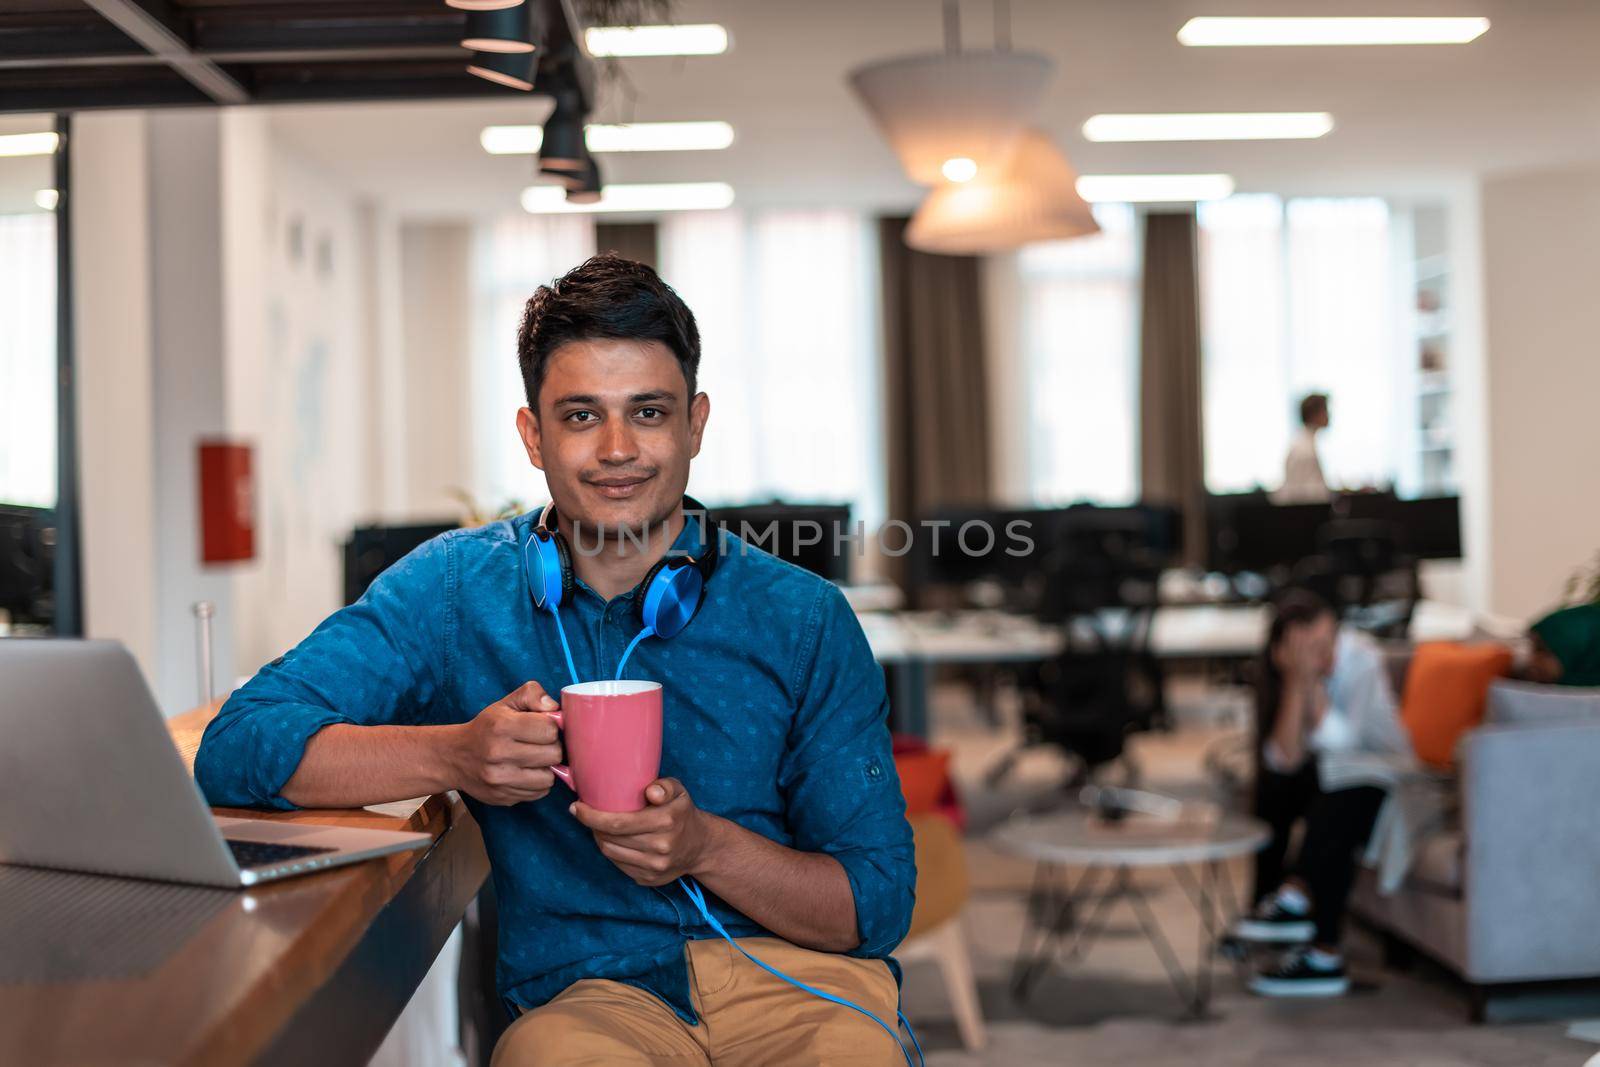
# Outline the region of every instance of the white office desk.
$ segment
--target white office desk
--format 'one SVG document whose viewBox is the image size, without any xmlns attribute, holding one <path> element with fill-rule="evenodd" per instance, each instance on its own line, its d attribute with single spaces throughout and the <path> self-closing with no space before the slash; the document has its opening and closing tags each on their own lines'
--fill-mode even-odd
<svg viewBox="0 0 1600 1067">
<path fill-rule="evenodd" d="M 857 612 L 877 662 L 893 669 L 892 692 L 899 729 L 926 737 L 928 672 L 938 664 L 1021 663 L 1042 661 L 1060 653 L 1065 641 L 1061 630 L 1030 618 L 989 610 L 926 612 L 874 610 Z M 1158 658 L 1172 660 L 1239 660 L 1260 654 L 1270 621 L 1270 609 L 1263 605 L 1237 604 L 1166 605 L 1157 609 L 1151 621 L 1150 652 Z M 1425 600 L 1416 606 L 1409 634 L 1411 641 L 1463 640 L 1486 631 L 1500 638 L 1513 636 L 1501 620 L 1478 620 L 1466 608 Z M 1113 631 L 1125 615 L 1109 608 L 1103 622 Z"/>
</svg>

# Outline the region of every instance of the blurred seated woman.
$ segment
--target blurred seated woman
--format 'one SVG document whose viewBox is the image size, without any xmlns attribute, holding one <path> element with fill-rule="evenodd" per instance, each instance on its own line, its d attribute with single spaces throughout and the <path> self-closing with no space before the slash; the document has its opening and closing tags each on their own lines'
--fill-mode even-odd
<svg viewBox="0 0 1600 1067">
<path fill-rule="evenodd" d="M 1339 996 L 1350 988 L 1341 949 L 1343 917 L 1355 877 L 1358 855 L 1370 836 L 1386 793 L 1372 784 L 1325 791 L 1318 772 L 1320 759 L 1334 753 L 1360 753 L 1411 761 L 1410 743 L 1397 714 L 1395 697 L 1378 646 L 1367 634 L 1339 626 L 1334 609 L 1314 594 L 1299 590 L 1287 593 L 1276 606 L 1262 660 L 1257 697 L 1259 738 L 1255 814 L 1272 827 L 1272 841 L 1256 858 L 1255 909 L 1237 924 L 1235 934 L 1245 940 L 1295 946 L 1251 981 L 1251 990 L 1267 996 Z M 1290 858 L 1291 832 L 1299 821 L 1305 825 L 1297 852 Z"/>
<path fill-rule="evenodd" d="M 1531 681 L 1574 686 L 1600 686 L 1600 602 L 1563 608 L 1546 616 L 1530 627 L 1532 651 L 1526 674 Z"/>
</svg>

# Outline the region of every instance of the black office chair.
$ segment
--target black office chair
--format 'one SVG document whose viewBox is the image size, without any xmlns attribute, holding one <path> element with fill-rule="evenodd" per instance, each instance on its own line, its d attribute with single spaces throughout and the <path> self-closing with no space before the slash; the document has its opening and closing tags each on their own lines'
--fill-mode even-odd
<svg viewBox="0 0 1600 1067">
<path fill-rule="evenodd" d="M 1121 764 L 1124 784 L 1136 784 L 1140 773 L 1125 751 L 1129 734 L 1165 725 L 1164 679 L 1149 646 L 1160 569 L 1135 560 L 1132 544 L 1100 530 L 1063 534 L 1062 542 L 1046 559 L 1041 618 L 1062 628 L 1063 651 L 1020 676 L 1024 739 L 986 774 L 990 787 L 1000 784 L 1026 749 L 1042 745 L 1055 746 L 1078 763 L 1066 786 L 1075 790 L 1113 764 Z"/>
<path fill-rule="evenodd" d="M 1383 520 L 1349 519 L 1327 523 L 1319 533 L 1319 553 L 1301 561 L 1293 570 L 1294 582 L 1313 590 L 1334 606 L 1344 620 L 1381 638 L 1405 638 L 1421 591 L 1417 558 L 1403 549 L 1403 532 L 1397 524 Z"/>
</svg>

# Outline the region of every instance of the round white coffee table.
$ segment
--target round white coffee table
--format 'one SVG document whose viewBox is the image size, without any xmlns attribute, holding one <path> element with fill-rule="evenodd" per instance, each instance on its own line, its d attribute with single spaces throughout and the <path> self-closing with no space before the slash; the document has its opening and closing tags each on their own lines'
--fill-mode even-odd
<svg viewBox="0 0 1600 1067">
<path fill-rule="evenodd" d="M 1018 817 L 1001 826 L 991 838 L 998 848 L 1035 862 L 1036 871 L 1013 980 L 1013 993 L 1025 998 L 1043 969 L 1060 956 L 1069 962 L 1084 956 L 1105 927 L 1113 904 L 1125 899 L 1191 1016 L 1205 1017 L 1210 1003 L 1212 966 L 1218 945 L 1240 908 L 1226 864 L 1229 860 L 1254 854 L 1271 839 L 1268 826 L 1255 818 L 1221 812 L 1209 806 L 1174 806 L 1173 815 L 1129 814 L 1114 820 L 1082 807 L 1043 816 Z M 1192 901 L 1200 918 L 1199 958 L 1194 975 L 1187 975 L 1131 872 L 1138 868 L 1169 868 Z M 1074 882 L 1067 873 L 1073 867 L 1082 871 Z"/>
</svg>

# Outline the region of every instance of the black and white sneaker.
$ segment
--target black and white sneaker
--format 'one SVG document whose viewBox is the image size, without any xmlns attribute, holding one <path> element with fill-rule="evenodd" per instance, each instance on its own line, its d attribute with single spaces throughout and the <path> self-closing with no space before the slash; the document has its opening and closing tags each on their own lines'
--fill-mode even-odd
<svg viewBox="0 0 1600 1067">
<path fill-rule="evenodd" d="M 1275 895 L 1264 898 L 1252 914 L 1236 920 L 1233 930 L 1234 937 L 1246 941 L 1277 944 L 1308 944 L 1315 935 L 1315 927 L 1307 914 L 1288 910 Z"/>
<path fill-rule="evenodd" d="M 1297 997 L 1340 997 L 1349 991 L 1350 983 L 1341 957 L 1318 952 L 1307 947 L 1294 950 L 1284 955 L 1277 964 L 1258 973 L 1249 983 L 1249 988 L 1259 995 L 1284 998 Z"/>
</svg>

